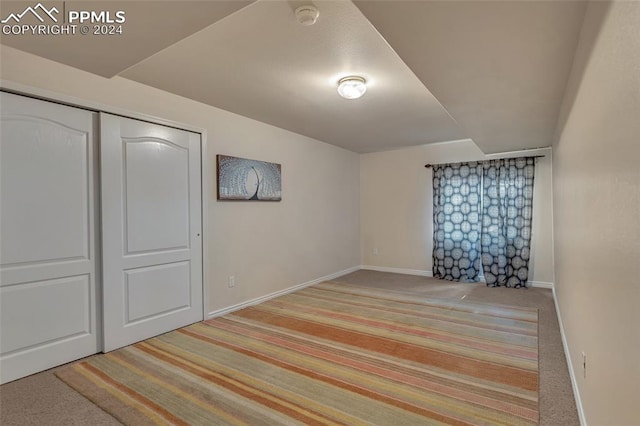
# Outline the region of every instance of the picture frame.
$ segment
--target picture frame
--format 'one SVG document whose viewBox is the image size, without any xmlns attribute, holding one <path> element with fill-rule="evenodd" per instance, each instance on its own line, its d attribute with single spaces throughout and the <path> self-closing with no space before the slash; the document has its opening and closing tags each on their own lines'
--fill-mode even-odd
<svg viewBox="0 0 640 426">
<path fill-rule="evenodd" d="M 222 201 L 281 201 L 281 164 L 218 154 L 217 159 L 217 200 Z"/>
</svg>

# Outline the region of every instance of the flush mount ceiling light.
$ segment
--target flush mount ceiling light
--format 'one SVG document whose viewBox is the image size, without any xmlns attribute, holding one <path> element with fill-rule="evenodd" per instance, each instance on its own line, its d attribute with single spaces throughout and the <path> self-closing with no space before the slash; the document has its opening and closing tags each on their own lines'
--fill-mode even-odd
<svg viewBox="0 0 640 426">
<path fill-rule="evenodd" d="M 294 13 L 297 20 L 301 25 L 309 26 L 315 24 L 319 16 L 319 10 L 315 6 L 311 5 L 304 5 L 297 8 Z"/>
<path fill-rule="evenodd" d="M 363 77 L 355 76 L 350 76 L 342 78 L 338 82 L 338 86 L 337 90 L 340 95 L 341 96 L 346 99 L 355 99 L 359 98 L 365 94 L 366 90 L 366 81 Z"/>
</svg>

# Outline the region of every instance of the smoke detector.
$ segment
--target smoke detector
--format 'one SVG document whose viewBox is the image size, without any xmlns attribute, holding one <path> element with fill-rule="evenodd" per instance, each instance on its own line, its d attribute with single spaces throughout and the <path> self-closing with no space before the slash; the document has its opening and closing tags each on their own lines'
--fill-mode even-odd
<svg viewBox="0 0 640 426">
<path fill-rule="evenodd" d="M 315 6 L 311 5 L 305 5 L 297 8 L 294 13 L 296 17 L 298 23 L 302 25 L 309 26 L 315 24 L 319 16 L 319 10 Z"/>
</svg>

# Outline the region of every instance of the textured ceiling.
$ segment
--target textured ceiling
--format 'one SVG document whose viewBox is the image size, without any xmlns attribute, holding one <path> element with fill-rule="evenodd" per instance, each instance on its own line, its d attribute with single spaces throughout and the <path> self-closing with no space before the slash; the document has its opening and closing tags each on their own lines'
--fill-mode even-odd
<svg viewBox="0 0 640 426">
<path fill-rule="evenodd" d="M 260 1 L 145 60 L 122 73 L 123 77 L 178 94 L 358 152 L 368 152 L 395 147 L 458 139 L 464 136 L 459 127 L 427 89 L 380 36 L 352 2 L 344 1 L 323 2 L 318 5 L 322 15 L 314 26 L 302 26 L 295 21 L 292 7 L 288 2 Z M 368 92 L 359 100 L 346 100 L 338 96 L 335 85 L 341 77 L 352 74 L 362 75 L 370 82 Z"/>
<path fill-rule="evenodd" d="M 127 12 L 126 33 L 118 37 L 2 36 L 0 42 L 31 53 L 107 77 L 118 75 L 358 152 L 369 152 L 469 137 L 486 153 L 550 146 L 585 11 L 585 1 L 427 1 L 371 0 L 313 1 L 321 12 L 317 24 L 305 28 L 294 20 L 294 7 L 313 2 L 293 0 L 217 1 L 142 1 L 46 2 L 66 7 L 123 10 Z M 370 83 L 364 98 L 350 101 L 338 97 L 335 89 L 338 78 L 351 74 L 363 75 Z M 35 2 L 0 1 L 0 15 L 4 17 Z"/>
</svg>

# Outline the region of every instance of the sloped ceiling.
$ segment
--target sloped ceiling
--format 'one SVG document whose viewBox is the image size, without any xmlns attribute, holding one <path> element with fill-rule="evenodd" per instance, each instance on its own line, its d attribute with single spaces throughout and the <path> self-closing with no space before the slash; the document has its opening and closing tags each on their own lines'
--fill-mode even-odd
<svg viewBox="0 0 640 426">
<path fill-rule="evenodd" d="M 356 1 L 355 3 L 423 83 L 455 118 L 464 130 L 485 153 L 491 153 L 550 146 L 572 64 L 585 11 L 585 3 L 573 1 Z"/>
<path fill-rule="evenodd" d="M 127 11 L 126 33 L 120 36 L 66 37 L 1 36 L 1 43 L 107 77 L 118 75 L 358 152 L 370 152 L 443 141 L 470 138 L 486 153 L 550 146 L 585 11 L 585 1 L 316 1 L 259 0 L 252 1 L 94 1 L 85 7 Z M 352 73 L 368 79 L 368 91 L 360 100 L 345 100 L 336 95 L 336 80 Z M 317 24 L 308 27 L 297 24 L 293 12 L 298 5 L 314 3 L 321 12 Z M 2 1 L 0 12 L 2 18 L 32 3 Z M 62 7 L 79 7 L 80 2 L 67 1 Z"/>
</svg>

